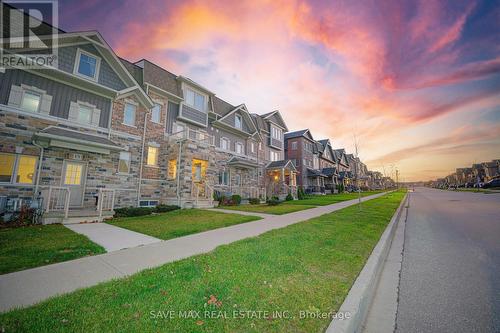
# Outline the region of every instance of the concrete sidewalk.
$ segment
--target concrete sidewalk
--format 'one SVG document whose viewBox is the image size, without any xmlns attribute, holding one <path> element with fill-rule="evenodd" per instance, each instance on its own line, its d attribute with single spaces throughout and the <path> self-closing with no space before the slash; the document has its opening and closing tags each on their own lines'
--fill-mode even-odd
<svg viewBox="0 0 500 333">
<path fill-rule="evenodd" d="M 279 216 L 274 216 L 260 220 L 208 231 L 147 245 L 74 260 L 7 274 L 0 276 L 0 311 L 6 311 L 13 308 L 31 305 L 56 295 L 95 285 L 102 282 L 132 274 L 148 268 L 156 267 L 164 264 L 199 254 L 211 251 L 218 246 L 231 243 L 245 238 L 257 236 L 270 230 L 277 229 L 322 215 L 333 212 L 357 203 L 359 199 L 356 199 Z M 360 199 L 365 201 L 379 197 L 386 193 L 380 193 Z"/>
<path fill-rule="evenodd" d="M 107 252 L 125 249 L 153 243 L 160 242 L 161 239 L 156 238 L 136 232 L 104 223 L 84 223 L 80 224 L 69 224 L 65 226 L 75 232 L 85 235 L 92 241 L 100 245 L 105 248 Z"/>
<path fill-rule="evenodd" d="M 226 213 L 237 214 L 242 215 L 255 216 L 263 218 L 271 218 L 277 215 L 272 214 L 260 213 L 257 212 L 243 211 L 229 209 L 217 208 L 213 208 L 209 210 L 211 210 Z"/>
</svg>

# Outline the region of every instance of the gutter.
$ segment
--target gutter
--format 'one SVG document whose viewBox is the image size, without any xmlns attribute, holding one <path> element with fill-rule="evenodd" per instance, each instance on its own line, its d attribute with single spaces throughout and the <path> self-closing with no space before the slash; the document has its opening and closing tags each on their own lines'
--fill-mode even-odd
<svg viewBox="0 0 500 333">
<path fill-rule="evenodd" d="M 35 199 L 37 195 L 39 186 L 40 178 L 42 167 L 43 158 L 44 154 L 44 147 L 40 145 L 39 145 L 34 141 L 33 140 L 32 144 L 40 149 L 40 154 L 39 158 L 38 169 L 35 183 L 35 187 L 33 193 L 33 199 Z"/>
<path fill-rule="evenodd" d="M 177 162 L 177 167 L 176 174 L 177 172 L 176 179 L 177 177 L 176 182 L 177 182 L 176 187 L 176 193 L 177 201 L 179 208 L 181 205 L 180 186 L 180 167 L 182 151 L 182 144 L 183 140 L 182 139 L 178 141 L 179 145 L 179 148 Z"/>
<path fill-rule="evenodd" d="M 140 161 L 139 178 L 138 182 L 137 199 L 137 206 L 139 206 L 141 194 L 142 175 L 143 173 L 144 153 L 146 136 L 147 124 L 147 117 L 150 112 L 148 109 L 145 113 L 144 117 L 144 121 L 142 141 L 141 157 Z"/>
</svg>

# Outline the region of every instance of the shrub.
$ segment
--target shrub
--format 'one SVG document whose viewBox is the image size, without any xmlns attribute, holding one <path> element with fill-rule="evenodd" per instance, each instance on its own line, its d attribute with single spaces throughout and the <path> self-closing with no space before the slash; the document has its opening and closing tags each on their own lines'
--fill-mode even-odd
<svg viewBox="0 0 500 333">
<path fill-rule="evenodd" d="M 280 204 L 280 200 L 279 199 L 277 196 L 275 196 L 271 197 L 271 198 L 267 200 L 267 204 L 270 206 L 275 206 L 279 204 Z"/>
<path fill-rule="evenodd" d="M 305 194 L 304 190 L 302 186 L 299 186 L 297 190 L 297 194 L 298 200 L 302 200 L 305 199 Z"/>
<path fill-rule="evenodd" d="M 231 206 L 235 205 L 235 202 L 229 197 L 221 196 L 219 202 L 219 206 Z"/>
<path fill-rule="evenodd" d="M 232 195 L 231 199 L 233 203 L 233 204 L 238 205 L 242 204 L 241 203 L 241 196 L 239 195 Z"/>
<path fill-rule="evenodd" d="M 152 207 L 126 207 L 124 208 L 115 208 L 114 210 L 115 212 L 114 217 L 129 217 L 140 216 L 149 215 L 156 209 Z"/>
<path fill-rule="evenodd" d="M 294 198 L 292 194 L 290 193 L 292 192 L 289 192 L 285 199 L 286 201 L 290 201 L 294 200 Z"/>
<path fill-rule="evenodd" d="M 249 203 L 253 205 L 261 204 L 260 203 L 260 199 L 258 198 L 249 198 Z"/>
<path fill-rule="evenodd" d="M 180 209 L 180 207 L 176 205 L 168 205 L 162 204 L 155 207 L 155 212 L 160 213 L 168 212 L 171 211 L 175 210 Z"/>
</svg>

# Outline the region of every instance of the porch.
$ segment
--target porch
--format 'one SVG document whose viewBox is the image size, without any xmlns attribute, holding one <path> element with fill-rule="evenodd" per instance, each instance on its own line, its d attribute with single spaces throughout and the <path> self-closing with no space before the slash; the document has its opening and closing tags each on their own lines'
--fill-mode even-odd
<svg viewBox="0 0 500 333">
<path fill-rule="evenodd" d="M 325 179 L 328 178 L 325 174 L 318 170 L 310 169 L 308 167 L 307 172 L 307 184 L 304 188 L 305 192 L 308 194 L 315 194 L 319 195 L 321 194 L 325 194 Z"/>
<path fill-rule="evenodd" d="M 265 182 L 266 196 L 269 197 L 276 196 L 283 200 L 290 192 L 295 199 L 297 196 L 297 192 L 296 179 L 297 171 L 293 163 L 289 160 L 283 160 L 279 161 L 275 161 L 268 164 L 266 168 Z"/>
</svg>

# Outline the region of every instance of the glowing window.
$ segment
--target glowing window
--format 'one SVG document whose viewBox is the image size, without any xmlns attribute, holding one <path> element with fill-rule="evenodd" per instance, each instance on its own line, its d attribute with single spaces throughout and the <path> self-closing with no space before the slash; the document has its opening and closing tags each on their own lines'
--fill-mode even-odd
<svg viewBox="0 0 500 333">
<path fill-rule="evenodd" d="M 33 156 L 19 156 L 17 167 L 16 178 L 16 183 L 28 184 L 32 184 L 34 180 L 35 170 L 36 166 L 37 158 Z"/>
<path fill-rule="evenodd" d="M 14 169 L 14 165 L 16 157 L 15 155 L 11 154 L 0 154 L 0 182 L 11 182 L 12 177 Z"/>
<path fill-rule="evenodd" d="M 168 179 L 174 179 L 176 178 L 177 170 L 177 160 L 175 159 L 171 159 L 173 160 L 169 160 L 168 165 Z"/>
<path fill-rule="evenodd" d="M 80 185 L 82 176 L 83 166 L 82 164 L 72 163 L 67 163 L 66 166 L 66 170 L 65 174 L 64 183 L 66 185 Z"/>
<path fill-rule="evenodd" d="M 158 163 L 158 149 L 157 147 L 149 146 L 148 149 L 147 161 L 147 165 L 152 166 L 156 166 Z"/>
</svg>

